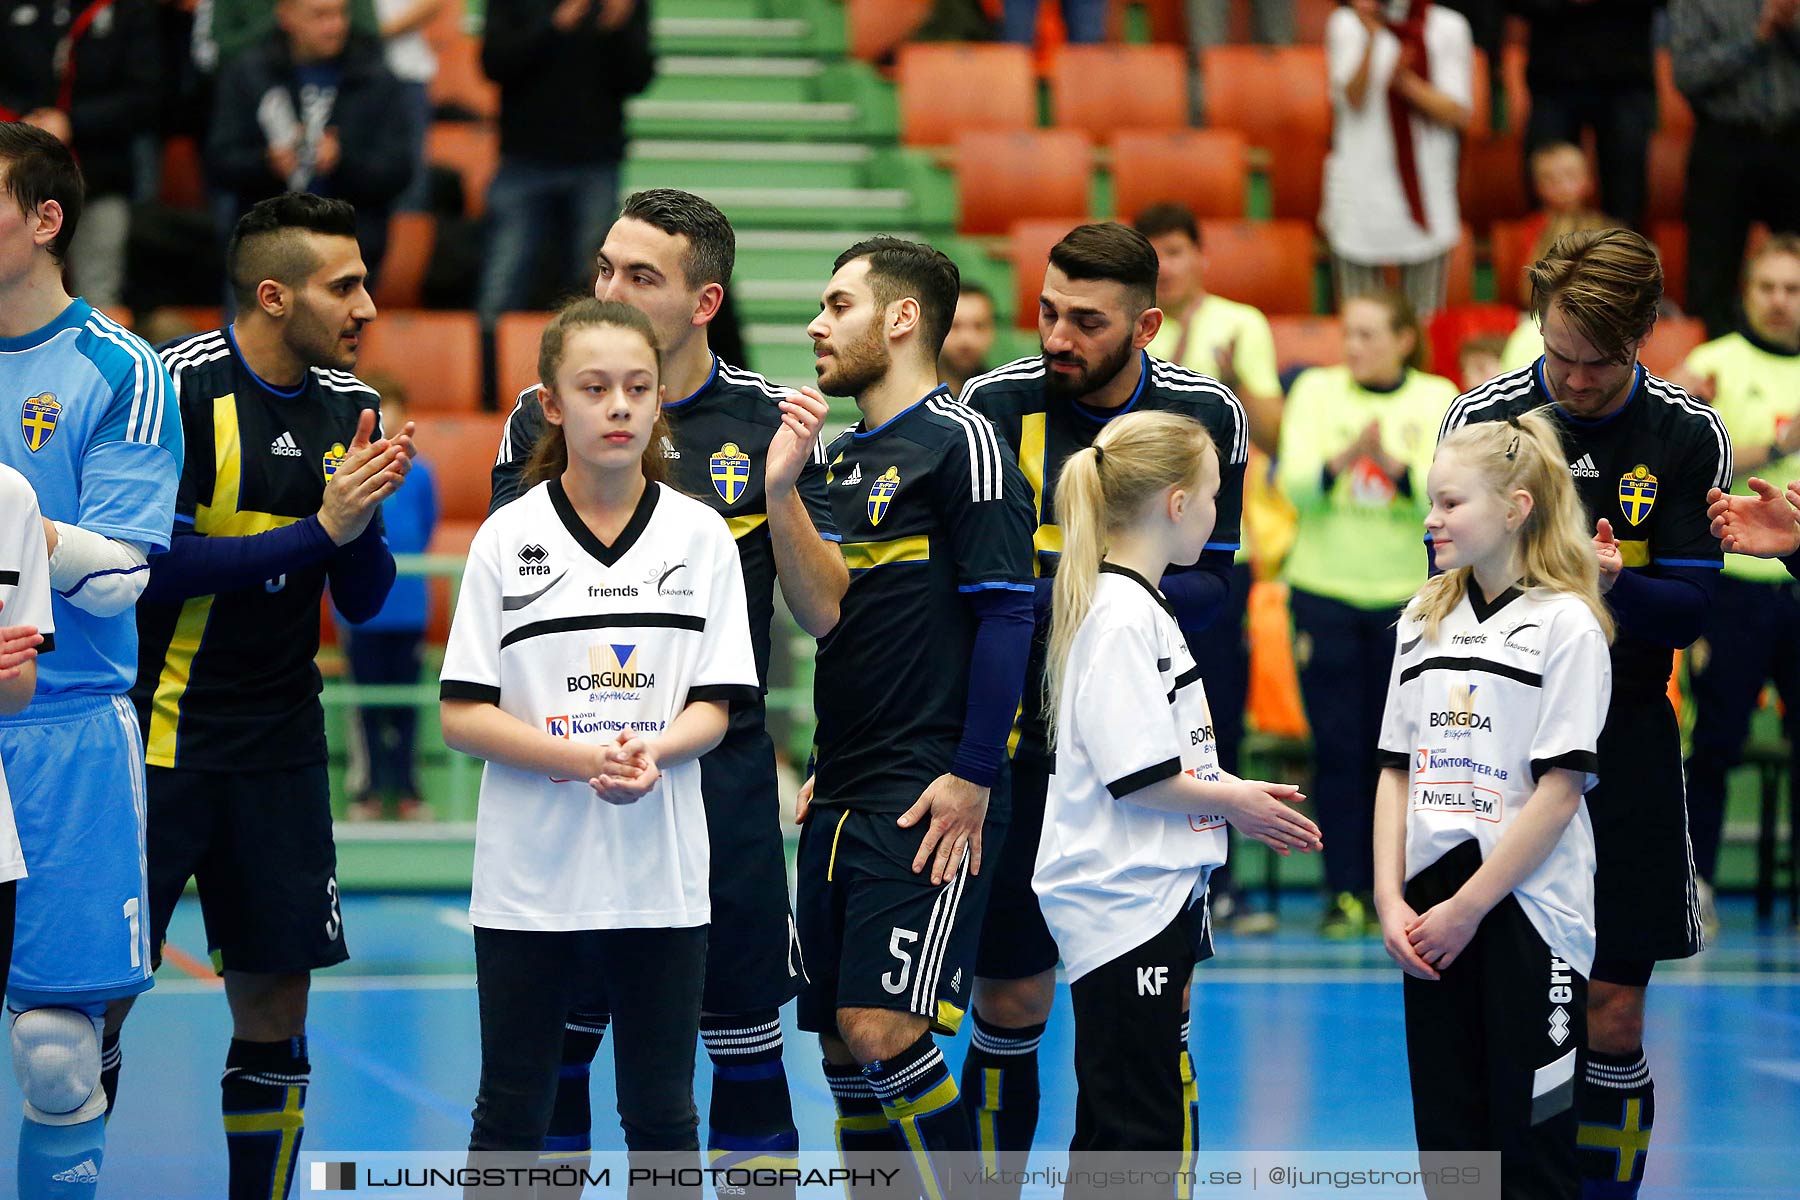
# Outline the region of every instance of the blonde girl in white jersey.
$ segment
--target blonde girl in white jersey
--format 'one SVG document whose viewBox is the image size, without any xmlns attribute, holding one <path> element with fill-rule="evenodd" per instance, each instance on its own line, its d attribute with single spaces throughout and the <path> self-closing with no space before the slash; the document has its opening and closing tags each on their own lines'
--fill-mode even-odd
<svg viewBox="0 0 1800 1200">
<path fill-rule="evenodd" d="M 1178 413 L 1142 411 L 1111 421 L 1091 445 L 1067 458 L 1055 492 L 1064 548 L 1056 579 L 1045 684 L 1056 756 L 1033 881 L 1070 982 L 1076 1026 L 1077 1116 L 1072 1151 L 1192 1151 L 1192 1131 L 1187 1116 L 1193 1078 L 1183 1033 L 1188 981 L 1196 962 L 1211 955 L 1204 891 L 1210 870 L 1225 861 L 1228 823 L 1283 854 L 1320 848 L 1319 829 L 1284 802 L 1303 799 L 1293 786 L 1238 779 L 1220 769 L 1204 687 L 1167 602 L 1151 581 L 1198 558 L 1212 529 L 1221 468 L 1205 427 Z"/>
<path fill-rule="evenodd" d="M 1598 589 L 1599 555 L 1617 550 L 1593 545 L 1556 428 L 1541 411 L 1511 421 L 1466 426 L 1443 439 L 1427 478 L 1431 507 L 1425 525 L 1444 573 L 1427 582 L 1402 615 L 1380 743 L 1382 770 L 1375 806 L 1375 897 L 1387 951 L 1405 973 L 1405 1011 L 1417 1141 L 1428 1164 L 1432 1152 L 1500 1149 L 1503 1197 L 1575 1200 L 1579 1195 L 1574 1098 L 1577 1050 L 1584 1042 L 1586 981 L 1594 958 L 1594 839 L 1584 797 L 1596 780 L 1596 744 L 1612 692 L 1608 648 L 1613 622 Z"/>
</svg>

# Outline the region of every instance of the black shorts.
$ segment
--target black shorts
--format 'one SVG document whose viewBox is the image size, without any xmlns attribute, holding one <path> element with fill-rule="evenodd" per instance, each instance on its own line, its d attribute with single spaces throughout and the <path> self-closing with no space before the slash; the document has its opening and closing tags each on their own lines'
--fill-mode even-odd
<svg viewBox="0 0 1800 1200">
<path fill-rule="evenodd" d="M 159 964 L 170 919 L 190 877 L 197 883 L 212 964 L 216 972 L 295 973 L 339 964 L 349 957 L 342 927 L 326 765 L 318 764 L 271 772 L 217 772 L 152 766 L 147 768 L 149 899 L 153 964 Z"/>
<path fill-rule="evenodd" d="M 773 744 L 766 731 L 752 734 L 729 734 L 719 746 L 700 760 L 703 798 L 707 816 L 711 852 L 710 883 L 711 918 L 703 1007 L 710 1014 L 745 1014 L 778 1008 L 799 994 L 806 977 L 788 891 L 788 878 Z"/>
<path fill-rule="evenodd" d="M 1645 988 L 1650 982 L 1656 960 L 1646 959 L 1606 959 L 1596 958 L 1591 977 L 1593 981 L 1628 987 Z"/>
<path fill-rule="evenodd" d="M 1597 961 L 1608 962 L 1678 959 L 1695 955 L 1704 946 L 1688 823 L 1678 723 L 1663 691 L 1615 685 L 1607 720 L 1598 740 L 1598 784 L 1586 796 L 1597 846 L 1596 897 Z"/>
<path fill-rule="evenodd" d="M 1029 759 L 1015 759 L 1010 766 L 1012 800 L 1011 815 L 1004 842 L 997 855 L 984 846 L 984 855 L 993 879 L 976 955 L 975 975 L 980 978 L 1003 980 L 1024 979 L 1056 969 L 1060 953 L 1045 921 L 1032 882 L 1045 812 L 1049 773 L 1046 765 Z"/>
<path fill-rule="evenodd" d="M 972 986 L 974 952 L 992 875 L 971 875 L 966 854 L 961 869 L 942 885 L 931 885 L 929 867 L 915 875 L 910 866 L 926 832 L 926 822 L 907 830 L 896 825 L 897 812 L 872 813 L 831 805 L 813 809 L 802 831 L 798 854 L 798 925 L 807 956 L 809 981 L 801 994 L 796 1016 L 802 1030 L 836 1034 L 838 1008 L 862 1007 L 911 1012 L 928 1018 L 934 1031 L 953 1035 L 961 1024 Z M 991 820 L 983 828 L 984 858 L 994 853 L 1004 840 L 1005 827 Z"/>
</svg>

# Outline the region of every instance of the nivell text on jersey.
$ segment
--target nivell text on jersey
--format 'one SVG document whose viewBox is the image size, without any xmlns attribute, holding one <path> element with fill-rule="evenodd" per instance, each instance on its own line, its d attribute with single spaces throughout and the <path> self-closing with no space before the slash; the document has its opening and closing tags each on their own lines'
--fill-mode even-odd
<svg viewBox="0 0 1800 1200">
<path fill-rule="evenodd" d="M 964 733 L 970 663 L 977 622 L 966 595 L 988 589 L 1031 590 L 1031 517 L 1027 486 L 1012 455 L 985 419 L 940 388 L 873 430 L 854 424 L 828 448 L 830 501 L 851 578 L 837 625 L 820 644 L 815 682 L 817 768 L 815 794 L 819 803 L 877 812 L 904 812 L 950 765 Z M 988 816 L 1003 816 L 1003 788 L 996 788 Z"/>
<path fill-rule="evenodd" d="M 1032 882 L 1071 982 L 1157 936 L 1190 904 L 1201 902 L 1210 870 L 1227 859 L 1227 825 L 1221 815 L 1172 813 L 1132 803 L 1134 793 L 1179 774 L 1216 782 L 1220 771 L 1211 716 L 1199 672 L 1167 602 L 1148 581 L 1125 568 L 1104 564 L 1091 608 L 1071 644 L 1069 669 L 1059 705 L 1055 771 L 1050 777 L 1043 832 Z"/>
<path fill-rule="evenodd" d="M 1221 474 L 1213 533 L 1195 569 L 1228 572 L 1240 545 L 1244 476 L 1249 454 L 1248 424 L 1241 404 L 1228 388 L 1211 378 L 1142 353 L 1139 386 L 1127 402 L 1115 409 L 1101 409 L 1049 396 L 1044 385 L 1044 364 L 1041 356 L 1024 357 L 969 381 L 963 392 L 964 402 L 991 422 L 999 436 L 1013 450 L 1030 489 L 1034 523 L 1035 575 L 1053 577 L 1062 546 L 1062 532 L 1055 518 L 1055 483 L 1069 454 L 1091 445 L 1108 420 L 1134 411 L 1173 411 L 1200 421 L 1211 436 L 1218 452 Z M 1014 748 L 1015 757 L 1048 765 L 1041 700 L 1047 628 L 1041 619 L 1030 659 Z"/>
<path fill-rule="evenodd" d="M 757 683 L 736 549 L 724 522 L 704 505 L 662 485 L 649 484 L 623 532 L 611 547 L 599 541 L 578 515 L 558 480 L 550 480 L 488 518 L 473 542 L 442 671 L 442 698 L 487 702 L 554 736 L 596 744 L 615 740 L 621 731 L 654 737 L 692 701 L 752 702 Z M 666 768 L 656 788 L 635 803 L 615 806 L 595 796 L 586 779 L 561 781 L 492 761 L 483 769 L 470 919 L 483 928 L 533 930 L 689 927 L 708 923 L 708 839 L 697 760 Z M 673 554 L 685 565 L 683 585 L 671 589 L 664 580 Z"/>
</svg>

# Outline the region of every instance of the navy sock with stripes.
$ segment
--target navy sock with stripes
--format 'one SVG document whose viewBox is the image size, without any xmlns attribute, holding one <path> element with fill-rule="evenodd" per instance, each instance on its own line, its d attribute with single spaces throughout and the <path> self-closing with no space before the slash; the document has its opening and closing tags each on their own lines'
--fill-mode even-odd
<svg viewBox="0 0 1800 1200">
<path fill-rule="evenodd" d="M 975 1149 L 970 1124 L 961 1107 L 959 1091 L 929 1030 L 898 1056 L 865 1064 L 863 1072 L 914 1163 L 925 1200 L 944 1200 L 954 1192 L 952 1156 Z"/>
<path fill-rule="evenodd" d="M 701 1014 L 700 1034 L 713 1065 L 713 1085 L 708 1120 L 708 1162 L 715 1167 L 788 1169 L 798 1166 L 799 1139 L 793 1116 L 789 1088 L 782 1061 L 783 1041 L 778 1011 L 772 1009 L 752 1014 L 726 1015 Z M 759 1195 L 793 1194 L 792 1184 L 776 1189 L 761 1189 Z"/>
<path fill-rule="evenodd" d="M 562 1060 L 554 1106 L 545 1141 L 545 1157 L 558 1161 L 586 1161 L 591 1151 L 591 1115 L 590 1092 L 591 1066 L 609 1025 L 610 1015 L 606 1013 L 570 1013 L 565 1023 Z"/>
<path fill-rule="evenodd" d="M 230 1200 L 282 1200 L 288 1195 L 304 1131 L 304 1113 L 310 1070 L 305 1036 L 273 1042 L 255 1042 L 232 1038 L 221 1083 L 223 1121 L 228 1144 Z"/>
<path fill-rule="evenodd" d="M 980 1150 L 982 1167 L 985 1172 L 1004 1171 L 1020 1183 L 990 1189 L 986 1194 L 1001 1198 L 1018 1196 L 1022 1185 L 1022 1175 L 1035 1133 L 1040 1107 L 1038 1048 L 1046 1027 L 1043 1023 L 1014 1029 L 988 1022 L 976 1010 L 970 1047 L 965 1057 L 961 1075 L 961 1091 L 972 1122 L 975 1145 Z"/>
<path fill-rule="evenodd" d="M 874 1160 L 862 1159 L 863 1155 L 890 1154 L 904 1149 L 870 1082 L 857 1065 L 837 1065 L 825 1060 L 823 1070 L 838 1115 L 834 1125 L 834 1137 L 841 1162 L 849 1169 L 865 1169 Z M 850 1200 L 869 1200 L 889 1193 L 854 1180 L 846 1184 L 846 1193 Z"/>
<path fill-rule="evenodd" d="M 101 1083 L 106 1095 L 105 1117 L 109 1120 L 116 1104 L 122 1060 L 120 1033 L 116 1031 L 103 1037 L 101 1055 Z"/>
<path fill-rule="evenodd" d="M 1642 1049 L 1632 1054 L 1618 1055 L 1590 1050 L 1576 1090 L 1579 1123 L 1577 1138 L 1583 1200 L 1635 1200 L 1642 1185 L 1654 1121 L 1654 1085 Z"/>
</svg>

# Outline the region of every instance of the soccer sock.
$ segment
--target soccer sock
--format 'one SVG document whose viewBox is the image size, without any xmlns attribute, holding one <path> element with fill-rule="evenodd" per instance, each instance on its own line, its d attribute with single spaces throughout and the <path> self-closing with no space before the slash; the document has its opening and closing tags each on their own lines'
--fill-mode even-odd
<svg viewBox="0 0 1800 1200">
<path fill-rule="evenodd" d="M 713 1066 L 713 1083 L 708 1122 L 708 1162 L 715 1167 L 793 1168 L 798 1165 L 799 1139 L 792 1112 L 788 1083 L 782 1061 L 783 1042 L 779 1015 L 774 1009 L 751 1014 L 701 1016 L 700 1034 Z M 782 1190 L 792 1195 L 792 1186 Z"/>
<path fill-rule="evenodd" d="M 104 1115 L 77 1124 L 56 1126 L 40 1124 L 29 1119 L 22 1120 L 17 1169 L 18 1194 L 21 1200 L 72 1200 L 78 1196 L 86 1200 L 94 1196 L 104 1158 L 105 1126 Z"/>
<path fill-rule="evenodd" d="M 1043 1023 L 1013 1029 L 990 1023 L 977 1012 L 972 1013 L 974 1026 L 961 1074 L 961 1094 L 970 1098 L 966 1105 L 973 1119 L 973 1132 L 984 1172 L 1023 1172 L 1034 1135 L 1040 1108 L 1038 1048 L 1046 1027 Z M 1002 1197 L 1018 1196 L 1020 1184 L 995 1188 L 986 1194 Z"/>
<path fill-rule="evenodd" d="M 1179 1038 L 1179 1067 L 1185 1111 L 1182 1152 L 1176 1187 L 1177 1200 L 1186 1200 L 1193 1194 L 1190 1173 L 1194 1168 L 1199 1142 L 1199 1113 L 1197 1080 L 1189 1044 L 1192 1018 L 1184 1012 L 1181 1023 Z"/>
<path fill-rule="evenodd" d="M 868 1162 L 858 1162 L 861 1155 L 901 1151 L 902 1145 L 870 1083 L 857 1065 L 837 1065 L 825 1060 L 823 1069 L 838 1114 L 834 1127 L 834 1135 L 841 1163 L 848 1169 L 868 1169 Z M 891 1195 L 891 1189 L 877 1189 L 856 1180 L 846 1183 L 846 1193 L 850 1200 L 868 1200 L 872 1197 Z"/>
<path fill-rule="evenodd" d="M 105 1118 L 109 1120 L 113 1112 L 116 1102 L 122 1059 L 119 1031 L 103 1036 L 101 1055 L 102 1061 L 101 1083 L 106 1097 Z"/>
<path fill-rule="evenodd" d="M 1642 1185 L 1654 1120 L 1654 1086 L 1642 1049 L 1623 1056 L 1590 1050 L 1577 1090 L 1579 1127 L 1578 1148 L 1584 1200 L 1635 1200 Z"/>
<path fill-rule="evenodd" d="M 590 1089 L 591 1066 L 605 1035 L 610 1019 L 610 1014 L 571 1013 L 565 1023 L 562 1061 L 553 1110 L 545 1141 L 545 1158 L 558 1161 L 587 1160 L 591 1151 L 591 1122 Z"/>
<path fill-rule="evenodd" d="M 304 1129 L 304 1110 L 310 1072 L 305 1035 L 276 1042 L 255 1042 L 232 1038 L 221 1083 L 223 1121 L 228 1147 L 230 1200 L 283 1200 L 288 1195 Z"/>
<path fill-rule="evenodd" d="M 952 1194 L 953 1153 L 974 1150 L 970 1124 L 961 1108 L 959 1091 L 929 1030 L 904 1051 L 890 1059 L 873 1061 L 862 1070 L 917 1168 L 924 1200 L 943 1200 Z"/>
</svg>

